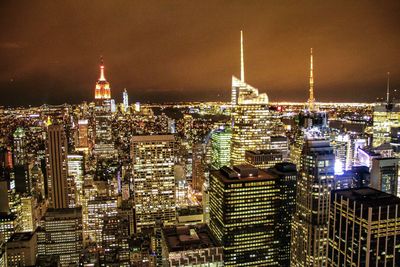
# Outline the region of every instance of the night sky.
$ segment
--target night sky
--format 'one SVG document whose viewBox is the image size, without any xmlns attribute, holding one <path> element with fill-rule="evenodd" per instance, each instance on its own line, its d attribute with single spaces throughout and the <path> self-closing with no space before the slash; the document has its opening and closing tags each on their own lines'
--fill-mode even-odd
<svg viewBox="0 0 400 267">
<path fill-rule="evenodd" d="M 229 100 L 231 75 L 240 75 L 240 30 L 244 30 L 246 82 L 269 94 L 270 101 L 305 101 L 308 97 L 309 49 L 314 48 L 315 98 L 319 101 L 375 101 L 377 97 L 384 97 L 386 88 L 386 72 L 391 71 L 392 89 L 400 88 L 400 1 L 255 1 L 251 0 L 235 1 L 166 1 L 61 1 L 53 0 L 31 1 L 4 1 L 0 2 L 0 105 L 12 105 L 74 103 L 93 100 L 95 82 L 99 76 L 99 57 L 104 56 L 107 78 L 111 85 L 113 98 L 121 103 L 123 89 L 127 88 L 131 101 L 152 102 L 194 100 Z"/>
</svg>

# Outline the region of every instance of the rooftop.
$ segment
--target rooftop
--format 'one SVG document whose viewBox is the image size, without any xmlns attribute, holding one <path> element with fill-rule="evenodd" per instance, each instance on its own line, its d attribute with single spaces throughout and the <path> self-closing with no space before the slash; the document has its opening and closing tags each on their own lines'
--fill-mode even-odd
<svg viewBox="0 0 400 267">
<path fill-rule="evenodd" d="M 143 142 L 160 141 L 175 141 L 175 139 L 174 135 L 143 135 L 141 136 L 133 136 L 131 140 L 134 142 Z"/>
<path fill-rule="evenodd" d="M 172 226 L 166 227 L 162 229 L 164 239 L 168 248 L 169 252 L 183 251 L 187 250 L 191 250 L 204 248 L 217 247 L 216 242 L 206 224 L 199 224 L 201 225 L 189 226 Z"/>
<path fill-rule="evenodd" d="M 276 178 L 276 177 L 269 173 L 268 173 L 249 164 L 240 164 L 242 165 L 237 165 L 230 167 L 225 166 L 218 170 L 212 171 L 211 170 L 211 174 L 218 177 L 223 183 L 227 183 L 244 182 L 253 181 L 272 180 Z"/>
<path fill-rule="evenodd" d="M 297 174 L 296 165 L 292 163 L 288 162 L 283 162 L 275 164 L 276 165 L 268 170 L 278 174 Z"/>
<path fill-rule="evenodd" d="M 271 136 L 271 142 L 286 141 L 287 141 L 287 137 L 285 136 Z"/>
<path fill-rule="evenodd" d="M 31 240 L 34 235 L 34 232 L 18 232 L 20 233 L 15 233 L 11 235 L 10 240 L 9 238 L 8 243 L 11 242 L 16 242 L 27 241 Z"/>
<path fill-rule="evenodd" d="M 280 154 L 281 156 L 282 152 L 278 150 L 269 149 L 266 149 L 262 150 L 249 150 L 245 152 L 246 154 L 251 155 L 273 155 Z"/>
<path fill-rule="evenodd" d="M 336 190 L 332 191 L 332 196 L 337 195 L 338 197 L 343 196 L 343 197 L 369 207 L 374 207 L 400 204 L 400 200 L 397 196 L 393 195 L 368 187 L 364 187 L 362 188 L 346 189 L 340 190 Z"/>
</svg>

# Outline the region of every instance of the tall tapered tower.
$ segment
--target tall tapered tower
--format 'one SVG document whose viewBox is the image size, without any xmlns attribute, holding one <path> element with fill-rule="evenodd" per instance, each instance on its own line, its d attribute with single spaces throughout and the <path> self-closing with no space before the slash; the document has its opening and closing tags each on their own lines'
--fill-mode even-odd
<svg viewBox="0 0 400 267">
<path fill-rule="evenodd" d="M 264 93 L 259 93 L 258 89 L 253 87 L 245 82 L 244 71 L 244 62 L 243 33 L 241 30 L 241 78 L 239 79 L 232 75 L 232 93 L 231 97 L 232 115 L 232 128 L 231 151 L 231 163 L 234 165 L 240 164 L 245 162 L 245 150 L 263 149 L 267 149 L 269 144 L 271 133 L 271 129 L 273 124 L 271 120 L 271 114 L 268 107 L 268 96 Z"/>
<path fill-rule="evenodd" d="M 243 39 L 243 31 L 241 31 L 241 81 L 244 82 L 245 82 L 244 69 L 244 56 Z"/>
<path fill-rule="evenodd" d="M 105 79 L 104 70 L 105 69 L 104 64 L 103 58 L 101 56 L 100 71 L 100 77 L 96 84 L 95 89 L 95 99 L 97 100 L 101 100 L 110 99 L 111 97 L 111 90 L 109 82 Z"/>
<path fill-rule="evenodd" d="M 313 110 L 315 106 L 314 89 L 313 69 L 313 51 L 311 47 L 310 54 L 310 68 L 309 85 L 309 95 L 308 104 L 309 110 Z"/>
</svg>

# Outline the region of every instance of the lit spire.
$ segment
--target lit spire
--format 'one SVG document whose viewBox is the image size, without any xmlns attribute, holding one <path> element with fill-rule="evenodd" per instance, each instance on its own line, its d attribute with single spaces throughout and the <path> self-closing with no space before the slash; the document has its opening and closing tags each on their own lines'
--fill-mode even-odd
<svg viewBox="0 0 400 267">
<path fill-rule="evenodd" d="M 103 57 L 101 56 L 100 71 L 100 76 L 99 80 L 101 81 L 105 81 L 106 80 L 104 74 L 104 64 Z"/>
<path fill-rule="evenodd" d="M 245 82 L 244 69 L 244 56 L 243 39 L 243 31 L 241 30 L 241 58 L 241 81 L 244 82 Z"/>
<path fill-rule="evenodd" d="M 387 86 L 386 101 L 388 105 L 390 102 L 390 72 L 387 72 Z"/>
<path fill-rule="evenodd" d="M 309 97 L 308 101 L 309 109 L 312 110 L 314 109 L 314 104 L 315 100 L 314 95 L 314 87 L 313 70 L 313 51 L 311 47 L 310 54 L 310 68 L 309 85 Z"/>
</svg>

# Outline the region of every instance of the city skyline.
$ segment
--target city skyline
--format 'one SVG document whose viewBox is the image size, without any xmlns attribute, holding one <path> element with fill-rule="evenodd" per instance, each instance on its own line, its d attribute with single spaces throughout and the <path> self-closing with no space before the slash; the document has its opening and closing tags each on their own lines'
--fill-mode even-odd
<svg viewBox="0 0 400 267">
<path fill-rule="evenodd" d="M 113 96 L 118 103 L 122 102 L 122 93 L 125 87 L 132 101 L 151 102 L 174 101 L 229 101 L 231 75 L 240 76 L 240 49 L 239 36 L 240 30 L 244 30 L 246 81 L 270 96 L 271 101 L 291 101 L 306 102 L 308 98 L 309 66 L 309 50 L 313 47 L 314 63 L 314 92 L 316 101 L 374 102 L 377 97 L 385 98 L 386 88 L 386 72 L 391 71 L 391 90 L 399 89 L 399 70 L 396 58 L 400 51 L 400 43 L 397 14 L 400 10 L 400 2 L 388 1 L 383 5 L 373 3 L 317 2 L 282 3 L 256 2 L 249 4 L 238 1 L 227 3 L 208 2 L 204 4 L 180 2 L 135 3 L 119 2 L 114 5 L 101 1 L 94 7 L 88 3 L 69 3 L 53 4 L 50 0 L 39 3 L 25 4 L 23 9 L 19 3 L 5 2 L 0 12 L 4 33 L 0 38 L 0 87 L 3 96 L 0 105 L 10 106 L 90 102 L 93 97 L 94 82 L 98 79 L 99 58 L 103 55 L 108 81 L 112 84 Z M 96 14 L 112 14 L 105 18 Z"/>
</svg>

